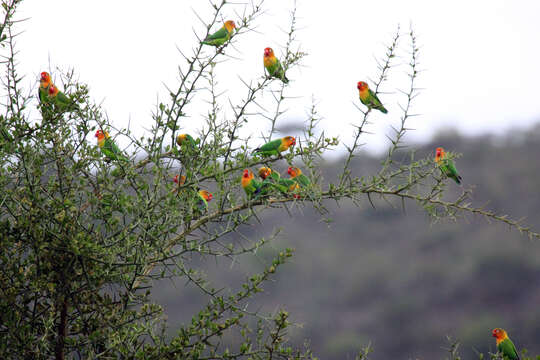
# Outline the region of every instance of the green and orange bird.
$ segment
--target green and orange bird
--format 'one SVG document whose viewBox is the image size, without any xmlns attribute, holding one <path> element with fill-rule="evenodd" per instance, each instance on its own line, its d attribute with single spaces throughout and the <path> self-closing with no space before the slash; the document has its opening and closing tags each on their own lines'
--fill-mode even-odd
<svg viewBox="0 0 540 360">
<path fill-rule="evenodd" d="M 241 181 L 242 188 L 243 188 L 248 198 L 249 199 L 260 194 L 262 189 L 262 183 L 261 183 L 255 179 L 253 173 L 248 169 L 243 170 L 243 175 Z"/>
<path fill-rule="evenodd" d="M 186 177 L 187 176 L 178 174 L 174 176 L 173 181 L 176 185 L 176 188 L 173 189 L 173 192 L 175 192 L 184 185 L 186 180 Z"/>
<path fill-rule="evenodd" d="M 295 138 L 291 136 L 287 136 L 282 138 L 271 141 L 254 150 L 252 154 L 259 154 L 265 156 L 280 155 L 280 153 L 289 149 L 289 147 L 294 146 L 296 142 Z"/>
<path fill-rule="evenodd" d="M 196 141 L 191 135 L 187 134 L 179 134 L 176 139 L 176 143 L 183 149 L 189 148 L 191 150 L 195 148 L 197 143 Z"/>
<path fill-rule="evenodd" d="M 224 23 L 223 27 L 219 29 L 219 30 L 212 34 L 207 36 L 201 43 L 204 44 L 218 47 L 222 45 L 229 40 L 236 26 L 233 20 L 229 20 Z"/>
<path fill-rule="evenodd" d="M 38 92 L 38 96 L 41 103 L 47 102 L 48 100 L 48 92 L 50 84 L 52 84 L 51 78 L 49 73 L 47 72 L 41 72 L 40 79 L 40 86 Z"/>
<path fill-rule="evenodd" d="M 446 176 L 453 179 L 457 184 L 461 184 L 462 177 L 458 173 L 454 163 L 452 159 L 447 158 L 446 153 L 442 147 L 437 147 L 436 152 L 435 161 L 442 173 Z"/>
<path fill-rule="evenodd" d="M 274 188 L 285 194 L 286 193 L 295 190 L 295 188 L 299 186 L 293 181 L 289 179 L 283 179 L 278 172 L 268 167 L 264 167 L 259 168 L 258 173 L 259 177 L 263 180 L 261 186 L 263 190 L 269 186 Z"/>
<path fill-rule="evenodd" d="M 311 182 L 307 176 L 303 175 L 301 170 L 299 168 L 295 167 L 289 167 L 287 172 L 294 181 L 298 183 L 301 187 L 309 187 L 311 184 Z"/>
<path fill-rule="evenodd" d="M 275 181 L 279 181 L 281 176 L 280 176 L 279 172 L 276 171 L 264 166 L 259 168 L 258 173 L 259 177 L 264 180 L 268 178 Z"/>
<path fill-rule="evenodd" d="M 505 360 L 519 360 L 519 356 L 515 346 L 508 336 L 505 330 L 500 328 L 496 328 L 492 330 L 492 336 L 496 338 L 496 343 L 498 351 L 502 354 Z"/>
<path fill-rule="evenodd" d="M 209 191 L 205 190 L 199 190 L 197 194 L 198 196 L 198 201 L 197 208 L 200 212 L 204 212 L 208 210 L 208 202 L 212 200 L 213 196 Z"/>
<path fill-rule="evenodd" d="M 121 151 L 118 147 L 110 137 L 108 133 L 98 129 L 94 136 L 97 138 L 98 145 L 102 153 L 110 160 L 128 161 L 128 158 L 123 155 Z"/>
<path fill-rule="evenodd" d="M 178 175 L 178 174 L 173 178 L 173 182 L 177 184 L 179 187 L 183 186 L 186 180 L 186 176 L 184 175 Z"/>
<path fill-rule="evenodd" d="M 64 110 L 73 111 L 78 108 L 74 101 L 70 99 L 62 92 L 51 82 L 48 88 L 48 99 L 54 103 L 60 110 Z"/>
<path fill-rule="evenodd" d="M 268 73 L 270 77 L 276 78 L 280 79 L 283 83 L 287 84 L 289 81 L 285 75 L 285 71 L 280 61 L 276 57 L 272 48 L 268 47 L 264 49 L 264 53 L 263 60 L 264 66 Z"/>
<path fill-rule="evenodd" d="M 379 99 L 375 93 L 369 89 L 368 84 L 365 82 L 361 81 L 357 83 L 357 87 L 359 91 L 359 97 L 362 103 L 370 109 L 375 109 L 380 111 L 386 114 L 388 111 L 384 107 Z"/>
</svg>

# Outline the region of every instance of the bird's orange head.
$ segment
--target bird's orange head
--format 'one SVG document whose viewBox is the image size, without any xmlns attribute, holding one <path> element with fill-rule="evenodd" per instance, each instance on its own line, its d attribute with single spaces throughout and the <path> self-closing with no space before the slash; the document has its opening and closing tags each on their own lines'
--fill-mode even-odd
<svg viewBox="0 0 540 360">
<path fill-rule="evenodd" d="M 227 30 L 229 33 L 233 31 L 232 30 L 236 28 L 235 22 L 231 20 L 227 20 L 224 25 Z"/>
<path fill-rule="evenodd" d="M 42 84 L 44 83 L 48 85 L 50 83 L 51 79 L 49 73 L 45 72 L 41 72 L 40 77 L 40 81 Z"/>
<path fill-rule="evenodd" d="M 95 136 L 95 138 L 96 136 L 99 142 L 109 136 L 107 132 L 104 132 L 100 129 L 96 131 Z"/>
<path fill-rule="evenodd" d="M 496 338 L 497 342 L 497 344 L 507 338 L 508 338 L 507 334 L 505 330 L 500 328 L 496 328 L 492 330 L 492 336 Z"/>
<path fill-rule="evenodd" d="M 57 87 L 53 84 L 51 83 L 49 86 L 48 91 L 48 95 L 51 97 L 56 97 L 59 91 Z"/>
<path fill-rule="evenodd" d="M 213 196 L 209 191 L 205 190 L 199 190 L 200 197 L 201 195 L 205 200 L 209 202 L 210 201 L 213 199 Z"/>
<path fill-rule="evenodd" d="M 249 169 L 245 169 L 243 172 L 243 180 L 246 179 L 252 180 L 251 179 L 253 178 L 253 174 Z"/>
<path fill-rule="evenodd" d="M 366 82 L 361 81 L 357 83 L 357 87 L 359 91 L 363 92 L 367 90 L 368 88 L 369 90 L 369 88 Z"/>
<path fill-rule="evenodd" d="M 186 140 L 187 136 L 187 134 L 179 134 L 177 137 L 176 141 L 178 145 L 182 145 L 182 143 Z"/>
<path fill-rule="evenodd" d="M 268 47 L 264 49 L 264 57 L 274 57 L 274 52 L 272 48 Z"/>
<path fill-rule="evenodd" d="M 246 169 L 243 171 L 243 175 L 241 179 L 241 184 L 243 188 L 245 188 L 249 186 L 254 177 L 253 173 L 248 169 Z"/>
<path fill-rule="evenodd" d="M 186 179 L 187 178 L 183 175 L 178 175 L 177 173 L 173 179 L 173 181 L 181 186 L 185 183 Z"/>
<path fill-rule="evenodd" d="M 446 154 L 443 148 L 442 147 L 438 147 L 437 149 L 436 147 L 436 152 L 435 161 L 438 162 L 445 158 Z"/>
<path fill-rule="evenodd" d="M 288 167 L 287 173 L 289 174 L 291 178 L 294 178 L 302 174 L 301 170 L 299 168 L 295 167 Z"/>
<path fill-rule="evenodd" d="M 296 143 L 295 137 L 289 136 L 287 136 L 282 139 L 284 144 L 288 147 L 287 148 L 291 146 L 294 146 Z"/>
<path fill-rule="evenodd" d="M 262 167 L 258 169 L 258 174 L 263 180 L 265 179 L 269 176 L 271 175 L 272 171 L 270 168 L 266 167 Z"/>
</svg>

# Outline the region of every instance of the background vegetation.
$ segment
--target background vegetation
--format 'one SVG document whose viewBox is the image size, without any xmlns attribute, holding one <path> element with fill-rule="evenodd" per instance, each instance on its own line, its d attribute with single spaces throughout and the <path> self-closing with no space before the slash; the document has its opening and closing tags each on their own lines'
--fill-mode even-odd
<svg viewBox="0 0 540 360">
<path fill-rule="evenodd" d="M 371 359 L 450 359 L 445 349 L 450 347 L 445 336 L 460 341 L 459 353 L 465 358 L 477 358 L 476 352 L 496 352 L 491 330 L 498 326 L 506 328 L 519 350 L 526 348 L 532 354 L 540 354 L 540 309 L 540 264 L 537 240 L 530 241 L 504 225 L 488 222 L 477 216 L 469 216 L 457 222 L 443 220 L 435 222 L 409 201 L 404 210 L 374 197 L 375 210 L 368 202 L 359 208 L 349 203 L 328 204 L 333 222 L 323 222 L 319 214 L 308 207 L 294 210 L 293 214 L 273 213 L 264 217 L 262 224 L 241 229 L 242 237 L 268 234 L 275 226 L 282 229 L 278 240 L 268 249 L 259 251 L 256 259 L 242 263 L 222 262 L 208 266 L 207 270 L 216 283 L 235 283 L 259 267 L 283 246 L 293 247 L 296 254 L 253 306 L 272 312 L 283 306 L 290 311 L 292 320 L 302 325 L 290 331 L 293 342 L 300 345 L 309 340 L 314 353 L 322 359 L 352 359 L 360 346 L 372 345 Z M 464 155 L 456 162 L 465 182 L 474 186 L 473 203 L 524 218 L 534 229 L 539 227 L 540 203 L 535 195 L 540 184 L 540 164 L 531 150 L 540 146 L 540 126 L 526 131 L 516 131 L 505 137 L 483 136 L 468 138 L 450 129 L 428 143 L 411 145 L 418 153 L 433 154 L 436 147 L 442 145 L 450 149 L 459 149 Z M 169 324 L 186 322 L 185 310 L 195 308 L 200 300 L 190 285 L 162 283 L 156 289 L 155 298 L 166 304 Z M 381 159 L 364 153 L 352 165 L 354 173 L 371 172 L 378 168 Z M 331 178 L 339 168 L 335 162 L 326 162 L 323 167 L 324 176 Z M 459 193 L 459 187 L 450 183 L 448 197 Z"/>
</svg>

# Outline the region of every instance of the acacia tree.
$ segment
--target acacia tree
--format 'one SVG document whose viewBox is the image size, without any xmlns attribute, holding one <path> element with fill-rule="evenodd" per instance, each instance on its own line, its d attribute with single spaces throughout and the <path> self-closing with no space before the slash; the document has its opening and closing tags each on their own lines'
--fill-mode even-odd
<svg viewBox="0 0 540 360">
<path fill-rule="evenodd" d="M 179 80 L 171 90 L 168 101 L 158 104 L 152 118 L 153 126 L 139 139 L 128 129 L 115 127 L 92 100 L 86 86 L 73 80 L 73 73 L 55 74 L 78 109 L 71 111 L 46 101 L 38 105 L 41 116 L 37 121 L 29 115 L 38 102 L 21 84 L 22 77 L 17 71 L 14 28 L 18 25 L 14 13 L 21 0 L 4 0 L 0 38 L 4 59 L 3 88 L 7 97 L 2 107 L 0 149 L 0 183 L 3 190 L 0 202 L 0 274 L 3 286 L 0 291 L 0 353 L 3 358 L 124 358 L 233 359 L 312 358 L 311 350 L 291 347 L 286 336 L 290 323 L 285 309 L 269 317 L 245 306 L 294 251 L 284 248 L 263 272 L 252 274 L 240 288 L 222 289 L 222 284 L 211 284 L 200 270 L 213 258 L 251 256 L 274 237 L 223 242 L 224 236 L 257 219 L 265 211 L 287 211 L 290 207 L 311 205 L 324 214 L 327 201 L 351 201 L 360 206 L 370 203 L 374 195 L 390 201 L 414 201 L 432 216 L 454 218 L 470 212 L 504 223 L 534 238 L 540 235 L 512 219 L 468 204 L 468 190 L 452 200 L 445 199 L 446 181 L 430 158 L 398 157 L 413 101 L 417 93 L 418 49 L 413 31 L 403 35 L 398 29 L 381 60 L 373 90 L 376 94 L 387 80 L 404 36 L 408 39 L 404 47 L 409 59 L 409 88 L 403 91 L 400 128 L 395 129 L 388 152 L 377 173 L 360 177 L 350 172 L 350 165 L 361 146 L 372 111 L 359 107 L 359 117 L 352 139 L 327 138 L 319 133 L 316 106 L 307 117 L 303 135 L 295 134 L 298 143 L 284 154 L 267 157 L 252 155 L 251 136 L 241 135 L 249 120 L 267 118 L 271 130 L 260 142 L 276 139 L 276 123 L 281 119 L 289 85 L 263 75 L 256 79 L 244 79 L 245 98 L 234 104 L 217 91 L 217 72 L 232 43 L 239 42 L 262 14 L 262 1 L 248 5 L 241 14 L 223 0 L 216 3 L 204 37 L 219 25 L 225 14 L 237 14 L 237 29 L 230 41 L 212 51 L 199 42 L 179 67 Z M 167 277 L 188 280 L 207 296 L 208 302 L 192 315 L 192 322 L 175 330 L 175 336 L 166 338 L 162 307 L 151 300 L 153 281 Z M 293 166 L 302 166 L 312 185 L 290 192 L 269 185 L 267 192 L 248 199 L 241 190 L 239 180 L 244 169 L 255 169 L 262 164 L 275 170 Z M 176 146 L 176 139 L 200 89 L 206 89 L 210 95 L 206 116 L 192 148 Z M 101 129 L 131 142 L 124 152 L 130 161 L 109 161 L 92 141 L 94 132 Z M 319 165 L 324 152 L 342 145 L 347 149 L 339 177 L 329 181 L 321 179 Z M 295 48 L 295 14 L 293 10 L 288 40 L 282 49 L 285 71 L 297 67 L 306 55 Z M 214 197 L 208 208 L 200 207 L 199 188 L 211 190 Z M 273 108 L 262 110 L 256 101 L 265 93 L 272 95 Z M 177 184 L 171 181 L 176 174 L 186 180 Z M 190 259 L 200 257 L 202 265 L 196 266 Z"/>
</svg>

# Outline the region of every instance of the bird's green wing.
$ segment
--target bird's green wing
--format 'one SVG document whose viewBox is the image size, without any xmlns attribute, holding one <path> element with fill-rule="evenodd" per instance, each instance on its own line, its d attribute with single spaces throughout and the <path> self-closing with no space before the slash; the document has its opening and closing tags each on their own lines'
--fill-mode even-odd
<svg viewBox="0 0 540 360">
<path fill-rule="evenodd" d="M 72 100 L 67 97 L 63 92 L 59 91 L 56 97 L 55 98 L 57 102 L 57 104 L 68 107 L 72 102 Z"/>
<path fill-rule="evenodd" d="M 196 146 L 196 142 L 194 138 L 191 135 L 187 134 L 186 137 L 190 146 L 194 147 Z"/>
<path fill-rule="evenodd" d="M 208 204 L 206 199 L 198 193 L 197 192 L 198 196 L 198 202 L 197 206 L 199 211 L 204 212 L 208 210 Z"/>
<path fill-rule="evenodd" d="M 121 151 L 115 143 L 110 139 L 106 139 L 104 144 L 102 148 L 103 153 L 109 158 L 114 160 L 118 160 L 127 161 L 128 159 L 123 155 Z"/>
<path fill-rule="evenodd" d="M 215 32 L 215 33 L 208 35 L 204 41 L 206 41 L 217 40 L 226 38 L 229 34 L 229 33 L 225 27 L 222 27 L 222 28 Z"/>
<path fill-rule="evenodd" d="M 458 174 L 457 170 L 453 161 L 454 160 L 449 159 L 445 161 L 447 162 L 447 168 L 449 172 L 450 173 L 457 176 Z"/>
<path fill-rule="evenodd" d="M 273 64 L 269 66 L 266 68 L 270 76 L 273 77 L 277 78 L 281 80 L 285 83 L 288 83 L 289 80 L 286 78 L 284 69 L 280 61 L 276 59 L 277 61 Z"/>
<path fill-rule="evenodd" d="M 445 169 L 447 170 L 445 172 L 447 176 L 453 179 L 459 184 L 461 183 L 461 177 L 458 172 L 452 159 L 447 159 L 443 161 L 446 163 Z"/>
<path fill-rule="evenodd" d="M 38 92 L 38 96 L 41 103 L 44 103 L 48 101 L 48 89 L 40 86 Z"/>
<path fill-rule="evenodd" d="M 371 89 L 368 89 L 371 101 L 371 107 L 372 107 L 383 112 L 383 113 L 387 113 L 387 110 L 386 110 L 377 96 Z"/>
<path fill-rule="evenodd" d="M 498 345 L 498 350 L 502 353 L 505 359 L 508 358 L 508 360 L 519 360 L 519 356 L 515 347 L 512 341 L 508 338 L 504 340 Z"/>
<path fill-rule="evenodd" d="M 311 182 L 308 177 L 303 174 L 300 175 L 296 177 L 295 178 L 299 184 L 303 187 L 307 187 L 311 185 Z"/>
<path fill-rule="evenodd" d="M 271 179 L 278 182 L 280 180 L 280 176 L 279 172 L 278 172 L 274 170 L 273 169 L 270 175 Z"/>
<path fill-rule="evenodd" d="M 272 188 L 273 188 L 284 194 L 288 192 L 288 187 L 284 185 L 275 183 L 271 183 Z"/>
<path fill-rule="evenodd" d="M 261 152 L 265 152 L 274 150 L 278 151 L 277 150 L 280 146 L 282 142 L 282 140 L 281 139 L 277 139 L 269 142 L 265 144 L 258 149 Z"/>
</svg>

